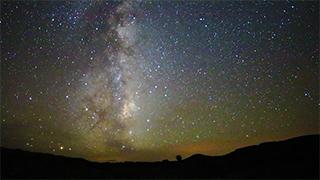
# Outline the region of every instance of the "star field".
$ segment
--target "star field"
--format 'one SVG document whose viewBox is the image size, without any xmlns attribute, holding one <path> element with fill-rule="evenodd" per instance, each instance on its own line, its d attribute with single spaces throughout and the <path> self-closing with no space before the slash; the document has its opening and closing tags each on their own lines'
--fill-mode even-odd
<svg viewBox="0 0 320 180">
<path fill-rule="evenodd" d="M 319 43 L 319 3 L 315 1 L 247 1 L 68 1 L 1 1 L 1 146 L 89 159 L 95 161 L 150 161 L 174 158 L 178 153 L 185 157 L 197 153 L 212 155 L 225 154 L 237 148 L 267 141 L 284 139 L 301 135 L 319 133 L 319 91 L 318 87 Z"/>
</svg>

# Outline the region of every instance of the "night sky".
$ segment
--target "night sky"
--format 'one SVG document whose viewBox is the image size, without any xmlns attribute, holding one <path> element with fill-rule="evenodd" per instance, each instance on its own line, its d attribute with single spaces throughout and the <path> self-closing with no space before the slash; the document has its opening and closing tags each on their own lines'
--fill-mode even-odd
<svg viewBox="0 0 320 180">
<path fill-rule="evenodd" d="M 94 161 L 150 161 L 168 159 L 173 160 L 178 153 L 184 158 L 196 153 L 212 155 L 221 155 L 242 147 L 267 141 L 281 140 L 302 135 L 319 133 L 319 50 L 319 2 L 311 1 L 173 1 L 28 1 L 1 1 L 1 146 L 88 159 Z"/>
</svg>

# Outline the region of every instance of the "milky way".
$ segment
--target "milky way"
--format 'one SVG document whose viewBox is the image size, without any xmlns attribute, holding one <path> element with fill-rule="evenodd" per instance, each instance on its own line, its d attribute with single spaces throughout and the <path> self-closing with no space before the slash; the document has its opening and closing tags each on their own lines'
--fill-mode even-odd
<svg viewBox="0 0 320 180">
<path fill-rule="evenodd" d="M 94 131 L 101 133 L 107 146 L 111 148 L 117 148 L 133 150 L 130 141 L 130 135 L 132 135 L 132 130 L 130 130 L 134 125 L 132 117 L 136 108 L 133 99 L 133 93 L 131 89 L 133 82 L 137 77 L 135 73 L 140 60 L 135 55 L 135 24 L 133 10 L 135 2 L 125 2 L 116 8 L 114 13 L 107 19 L 108 27 L 107 31 L 100 36 L 106 44 L 106 48 L 101 55 L 96 56 L 97 59 L 87 71 L 80 80 L 85 86 L 80 85 L 80 91 L 76 96 L 75 101 L 72 105 L 70 113 L 79 115 L 79 126 L 85 130 Z"/>
<path fill-rule="evenodd" d="M 49 2 L 34 1 L 1 1 L 1 107 L 1 146 L 84 158 L 95 161 L 147 161 L 173 159 L 178 153 L 185 157 L 197 153 L 213 155 L 225 154 L 237 148 L 267 141 L 285 139 L 294 136 L 319 133 L 319 94 L 318 86 L 319 44 L 319 3 L 315 1 L 302 2 L 294 1 L 269 2 L 215 1 L 56 1 Z"/>
</svg>

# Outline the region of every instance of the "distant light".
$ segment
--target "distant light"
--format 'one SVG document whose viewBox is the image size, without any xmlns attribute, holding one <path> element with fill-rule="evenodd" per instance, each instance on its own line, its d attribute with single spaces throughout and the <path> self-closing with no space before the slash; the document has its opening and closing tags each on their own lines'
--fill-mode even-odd
<svg viewBox="0 0 320 180">
<path fill-rule="evenodd" d="M 65 148 L 62 146 L 60 146 L 60 150 L 63 150 Z"/>
</svg>

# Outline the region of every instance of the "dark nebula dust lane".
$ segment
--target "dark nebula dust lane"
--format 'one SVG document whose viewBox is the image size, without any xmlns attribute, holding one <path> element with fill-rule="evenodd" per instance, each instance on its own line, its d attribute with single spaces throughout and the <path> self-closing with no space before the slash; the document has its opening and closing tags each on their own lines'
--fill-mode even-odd
<svg viewBox="0 0 320 180">
<path fill-rule="evenodd" d="M 284 139 L 301 135 L 319 133 L 319 86 L 318 82 L 319 50 L 319 2 L 315 1 L 302 2 L 298 1 L 260 2 L 224 1 L 139 1 L 1 1 L 1 146 L 89 159 L 95 161 L 150 161 L 168 159 L 174 159 L 176 154 L 180 154 L 184 157 L 199 153 L 211 155 L 219 155 L 227 153 L 237 148 L 267 141 Z"/>
</svg>

